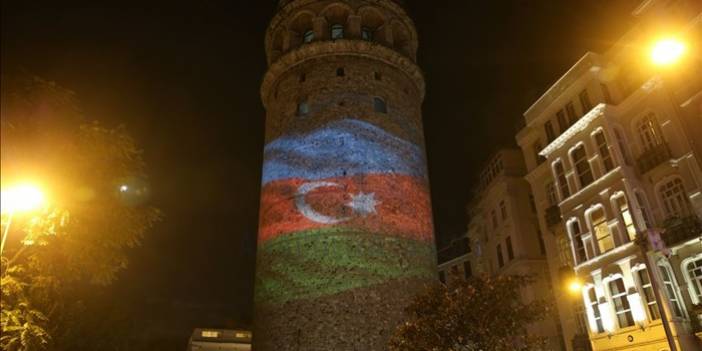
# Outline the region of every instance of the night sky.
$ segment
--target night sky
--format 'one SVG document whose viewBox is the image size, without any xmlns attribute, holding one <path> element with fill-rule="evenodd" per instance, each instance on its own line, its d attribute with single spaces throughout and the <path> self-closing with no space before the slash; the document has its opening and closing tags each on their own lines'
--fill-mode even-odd
<svg viewBox="0 0 702 351">
<path fill-rule="evenodd" d="M 166 219 L 150 232 L 142 247 L 133 251 L 130 264 L 110 293 L 112 297 L 131 303 L 135 319 L 150 333 L 184 343 L 193 327 L 247 327 L 251 322 L 258 202 L 265 116 L 258 92 L 266 67 L 263 44 L 266 26 L 276 10 L 275 1 L 235 1 L 143 2 L 2 1 L 2 74 L 26 71 L 75 91 L 87 116 L 110 125 L 124 124 L 144 150 L 149 169 L 153 204 L 165 211 Z M 603 51 L 632 23 L 629 13 L 639 0 L 408 1 L 408 6 L 420 34 L 419 63 L 426 75 L 427 94 L 423 109 L 437 238 L 440 244 L 465 231 L 465 207 L 482 163 L 500 145 L 512 146 L 521 113 L 588 50 Z"/>
</svg>

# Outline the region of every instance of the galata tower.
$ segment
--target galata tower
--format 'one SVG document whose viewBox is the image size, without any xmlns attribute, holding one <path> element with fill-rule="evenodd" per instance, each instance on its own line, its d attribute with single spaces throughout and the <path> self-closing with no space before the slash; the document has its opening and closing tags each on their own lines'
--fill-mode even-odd
<svg viewBox="0 0 702 351">
<path fill-rule="evenodd" d="M 265 44 L 269 66 L 261 87 L 262 100 L 267 112 L 257 258 L 254 345 L 256 351 L 304 351 L 385 350 L 387 342 L 403 318 L 403 310 L 415 294 L 436 278 L 434 236 L 424 143 L 421 109 L 425 91 L 423 75 L 416 63 L 417 35 L 414 25 L 400 0 L 288 0 L 281 3 L 267 30 Z"/>
</svg>

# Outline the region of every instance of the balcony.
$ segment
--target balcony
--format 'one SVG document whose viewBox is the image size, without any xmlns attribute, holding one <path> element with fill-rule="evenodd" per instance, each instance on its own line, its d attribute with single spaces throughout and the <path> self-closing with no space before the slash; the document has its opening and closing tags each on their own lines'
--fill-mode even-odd
<svg viewBox="0 0 702 351">
<path fill-rule="evenodd" d="M 575 334 L 572 340 L 572 346 L 574 351 L 591 351 L 592 349 L 591 344 L 589 338 L 587 334 Z"/>
<path fill-rule="evenodd" d="M 659 165 L 667 161 L 671 158 L 671 153 L 669 147 L 667 143 L 664 143 L 645 151 L 637 160 L 637 166 L 640 174 L 644 174 L 653 169 Z"/>
<path fill-rule="evenodd" d="M 548 207 L 545 212 L 545 220 L 548 227 L 551 228 L 557 225 L 561 222 L 561 214 L 560 209 L 557 205 L 553 205 L 553 206 Z"/>
<path fill-rule="evenodd" d="M 694 215 L 682 218 L 675 217 L 667 220 L 664 222 L 665 232 L 662 236 L 662 238 L 668 247 L 673 247 L 677 245 L 693 239 L 702 237 L 702 221 Z"/>
</svg>

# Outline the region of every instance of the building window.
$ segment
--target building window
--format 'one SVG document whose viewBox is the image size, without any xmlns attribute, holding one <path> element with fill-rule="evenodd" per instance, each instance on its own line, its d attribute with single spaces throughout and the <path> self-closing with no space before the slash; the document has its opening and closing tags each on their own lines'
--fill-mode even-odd
<svg viewBox="0 0 702 351">
<path fill-rule="evenodd" d="M 561 134 L 567 130 L 570 126 L 566 119 L 565 111 L 563 110 L 559 110 L 556 114 Z"/>
<path fill-rule="evenodd" d="M 501 201 L 499 205 L 500 207 L 501 216 L 502 220 L 506 220 L 508 216 L 508 214 L 505 202 L 503 201 Z"/>
<path fill-rule="evenodd" d="M 343 39 L 344 37 L 344 26 L 340 24 L 334 24 L 330 27 L 331 29 L 331 39 L 334 40 L 339 39 Z"/>
<path fill-rule="evenodd" d="M 677 285 L 675 281 L 669 268 L 664 264 L 659 264 L 660 271 L 662 276 L 664 285 L 664 289 L 667 295 L 674 313 L 675 317 L 683 318 L 684 316 L 680 302 L 680 299 L 677 290 Z"/>
<path fill-rule="evenodd" d="M 599 152 L 605 172 L 606 174 L 614 168 L 614 164 L 613 159 L 610 152 L 604 132 L 601 130 L 594 134 L 595 142 L 598 148 Z"/>
<path fill-rule="evenodd" d="M 613 102 L 609 88 L 606 84 L 602 83 L 600 83 L 601 88 L 603 93 L 605 103 L 610 104 L 614 103 Z"/>
<path fill-rule="evenodd" d="M 579 95 L 580 102 L 583 109 L 583 114 L 585 114 L 590 111 L 593 107 L 587 90 L 583 90 Z"/>
<path fill-rule="evenodd" d="M 629 241 L 634 241 L 636 236 L 636 229 L 626 196 L 623 194 L 614 199 L 616 209 L 620 215 L 620 219 L 626 230 L 627 235 Z"/>
<path fill-rule="evenodd" d="M 558 183 L 559 188 L 561 195 L 561 201 L 565 200 L 566 198 L 570 197 L 570 191 L 562 162 L 563 161 L 559 161 L 554 165 L 555 177 Z"/>
<path fill-rule="evenodd" d="M 639 137 L 640 141 L 644 151 L 651 150 L 664 143 L 661 135 L 660 133 L 658 125 L 655 121 L 655 116 L 653 113 L 649 113 L 640 120 L 637 124 L 637 130 Z"/>
<path fill-rule="evenodd" d="M 308 30 L 304 32 L 303 37 L 303 43 L 309 43 L 313 41 L 315 37 L 315 33 L 314 30 Z"/>
<path fill-rule="evenodd" d="M 554 182 L 550 182 L 546 184 L 546 192 L 548 204 L 550 206 L 554 206 L 558 204 L 558 198 L 556 188 Z"/>
<path fill-rule="evenodd" d="M 373 101 L 374 111 L 380 113 L 386 114 L 387 112 L 387 108 L 386 103 L 383 99 L 378 97 L 374 97 Z"/>
<path fill-rule="evenodd" d="M 540 141 L 536 141 L 533 145 L 534 158 L 537 165 L 539 165 L 543 163 L 546 159 L 538 153 L 543 149 L 542 145 Z"/>
<path fill-rule="evenodd" d="M 514 253 L 512 244 L 511 237 L 508 236 L 506 239 L 506 244 L 508 256 L 508 260 L 510 261 L 514 259 Z"/>
<path fill-rule="evenodd" d="M 619 148 L 621 151 L 623 159 L 625 164 L 630 165 L 631 163 L 631 159 L 627 145 L 623 137 L 619 131 L 620 130 L 614 129 L 615 137 L 616 137 Z"/>
<path fill-rule="evenodd" d="M 627 296 L 627 292 L 622 277 L 609 282 L 609 288 L 617 319 L 620 328 L 626 328 L 634 325 L 634 321 L 629 302 Z"/>
<path fill-rule="evenodd" d="M 588 307 L 592 310 L 594 323 L 591 327 L 595 333 L 604 333 L 604 327 L 601 314 L 599 310 L 598 301 L 596 294 L 595 288 L 591 286 L 588 290 Z"/>
<path fill-rule="evenodd" d="M 374 31 L 371 29 L 367 27 L 363 27 L 361 30 L 362 38 L 363 40 L 368 41 L 373 41 L 374 37 Z"/>
<path fill-rule="evenodd" d="M 590 223 L 593 230 L 595 238 L 597 242 L 600 254 L 606 253 L 614 248 L 614 241 L 609 227 L 607 221 L 605 212 L 603 207 L 599 207 L 590 214 Z"/>
<path fill-rule="evenodd" d="M 583 188 L 592 183 L 594 180 L 591 168 L 589 163 L 584 145 L 580 145 L 574 149 L 571 153 L 571 155 L 580 184 L 581 188 Z"/>
<path fill-rule="evenodd" d="M 587 259 L 587 255 L 586 251 L 585 244 L 582 237 L 582 232 L 580 224 L 576 219 L 569 224 L 570 231 L 570 235 L 572 239 L 573 249 L 575 253 L 576 265 L 585 262 Z"/>
<path fill-rule="evenodd" d="M 493 229 L 498 227 L 498 219 L 495 210 L 491 210 L 491 216 Z"/>
<path fill-rule="evenodd" d="M 702 303 L 702 258 L 700 258 L 687 264 L 686 269 L 691 282 L 692 289 L 697 298 L 698 303 Z"/>
<path fill-rule="evenodd" d="M 504 265 L 504 260 L 503 255 L 500 244 L 498 244 L 496 248 L 497 254 L 498 264 L 501 269 Z"/>
<path fill-rule="evenodd" d="M 687 197 L 685 193 L 684 187 L 680 178 L 676 178 L 660 186 L 659 191 L 660 196 L 663 202 L 665 213 L 667 218 L 678 217 L 684 217 L 690 213 L 689 205 Z"/>
<path fill-rule="evenodd" d="M 638 270 L 637 274 L 639 282 L 643 295 L 649 314 L 651 320 L 655 320 L 660 319 L 660 315 L 654 291 L 652 285 L 650 277 L 646 268 L 640 270 Z"/>
<path fill-rule="evenodd" d="M 464 271 L 464 278 L 467 279 L 471 277 L 472 275 L 472 270 L 470 261 L 464 261 L 463 265 Z"/>
<path fill-rule="evenodd" d="M 297 116 L 305 116 L 309 114 L 309 105 L 307 101 L 305 100 L 301 101 L 300 101 L 297 106 Z"/>
<path fill-rule="evenodd" d="M 343 68 L 338 68 L 336 71 L 336 76 L 339 77 L 344 77 L 345 75 L 345 69 Z"/>
<path fill-rule="evenodd" d="M 575 111 L 574 105 L 571 101 L 566 105 L 566 109 L 570 125 L 571 125 L 575 124 L 578 120 L 579 118 Z"/>
<path fill-rule="evenodd" d="M 547 121 L 544 126 L 547 138 L 547 139 L 549 143 L 555 140 L 556 137 L 552 122 L 551 121 Z"/>
</svg>

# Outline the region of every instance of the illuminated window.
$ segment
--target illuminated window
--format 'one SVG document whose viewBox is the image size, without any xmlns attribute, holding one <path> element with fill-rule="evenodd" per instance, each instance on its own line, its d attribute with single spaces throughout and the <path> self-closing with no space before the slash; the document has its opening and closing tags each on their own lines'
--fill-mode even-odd
<svg viewBox="0 0 702 351">
<path fill-rule="evenodd" d="M 664 184 L 659 189 L 659 193 L 664 206 L 665 213 L 668 218 L 675 217 L 684 217 L 690 213 L 690 211 L 688 199 L 685 193 L 684 187 L 680 178 L 676 178 Z"/>
<path fill-rule="evenodd" d="M 646 268 L 643 269 L 639 270 L 638 269 L 637 274 L 640 286 L 643 293 L 643 296 L 648 309 L 651 320 L 655 320 L 660 319 L 660 315 L 654 291 L 652 285 L 650 277 Z"/>
<path fill-rule="evenodd" d="M 508 260 L 510 260 L 510 261 L 514 259 L 514 253 L 512 244 L 511 237 L 508 236 L 506 239 L 506 243 Z"/>
<path fill-rule="evenodd" d="M 579 264 L 587 261 L 587 256 L 585 244 L 582 237 L 582 232 L 580 224 L 577 220 L 575 220 L 569 224 L 570 230 L 570 235 L 572 239 L 573 249 L 575 253 L 575 257 L 577 261 L 576 264 Z"/>
<path fill-rule="evenodd" d="M 575 110 L 574 105 L 571 101 L 566 105 L 566 109 L 570 125 L 574 124 L 578 121 L 579 117 L 576 113 Z"/>
<path fill-rule="evenodd" d="M 374 97 L 373 101 L 374 111 L 377 112 L 385 114 L 387 113 L 387 107 L 386 103 L 383 99 L 378 97 Z"/>
<path fill-rule="evenodd" d="M 202 331 L 201 334 L 202 337 L 211 338 L 218 338 L 219 336 L 219 332 L 217 331 Z"/>
<path fill-rule="evenodd" d="M 664 264 L 659 264 L 659 268 L 662 276 L 664 285 L 664 289 L 670 302 L 670 304 L 673 309 L 674 315 L 677 317 L 683 318 L 684 316 L 680 302 L 680 298 L 677 289 L 677 285 L 669 268 Z"/>
<path fill-rule="evenodd" d="M 701 258 L 687 264 L 686 269 L 691 280 L 691 284 L 695 294 L 696 294 L 698 303 L 702 303 L 702 258 Z"/>
<path fill-rule="evenodd" d="M 581 189 L 592 183 L 594 180 L 592 172 L 587 156 L 584 145 L 581 145 L 573 150 L 571 154 L 577 175 L 580 182 Z"/>
<path fill-rule="evenodd" d="M 343 39 L 344 37 L 344 26 L 340 24 L 333 24 L 331 27 L 331 39 L 334 40 L 339 39 Z"/>
<path fill-rule="evenodd" d="M 633 315 L 631 311 L 631 307 L 627 298 L 627 292 L 622 277 L 609 282 L 609 288 L 617 319 L 620 328 L 626 328 L 634 325 Z"/>
<path fill-rule="evenodd" d="M 637 124 L 637 130 L 641 144 L 644 150 L 651 150 L 664 143 L 659 130 L 659 126 L 655 120 L 655 116 L 653 113 L 649 113 L 640 120 Z"/>
<path fill-rule="evenodd" d="M 599 152 L 605 172 L 606 173 L 614 169 L 614 164 L 604 132 L 601 130 L 594 134 L 595 141 L 598 148 Z"/>
<path fill-rule="evenodd" d="M 626 196 L 623 195 L 616 197 L 614 201 L 616 208 L 620 215 L 620 220 L 622 220 L 627 232 L 629 242 L 630 241 L 634 241 L 636 234 L 636 230 L 633 219 Z"/>
<path fill-rule="evenodd" d="M 564 110 L 560 110 L 556 114 L 561 133 L 565 132 L 570 126 L 570 125 L 566 119 L 565 111 Z"/>
<path fill-rule="evenodd" d="M 297 106 L 297 115 L 300 116 L 305 116 L 309 114 L 309 105 L 307 101 L 305 100 L 301 101 L 300 101 Z"/>
<path fill-rule="evenodd" d="M 583 114 L 585 114 L 590 111 L 593 107 L 587 90 L 583 90 L 579 95 L 579 99 L 582 107 L 583 109 Z"/>
<path fill-rule="evenodd" d="M 315 37 L 315 34 L 314 30 L 308 30 L 304 32 L 303 37 L 303 42 L 305 43 L 309 43 L 313 41 Z"/>
<path fill-rule="evenodd" d="M 544 125 L 545 130 L 548 142 L 550 143 L 551 142 L 556 139 L 555 133 L 552 122 L 551 121 L 547 121 Z"/>
<path fill-rule="evenodd" d="M 556 180 L 557 180 L 561 195 L 561 199 L 562 201 L 569 197 L 570 197 L 570 191 L 566 176 L 565 175 L 565 171 L 562 162 L 558 161 L 554 166 L 555 176 Z"/>
<path fill-rule="evenodd" d="M 501 201 L 499 205 L 500 207 L 501 217 L 503 220 L 507 219 L 508 215 L 508 214 L 505 202 L 503 201 Z"/>
<path fill-rule="evenodd" d="M 592 327 L 596 333 L 604 333 L 604 327 L 601 314 L 599 310 L 598 301 L 596 294 L 595 288 L 591 286 L 588 290 L 588 306 L 592 310 L 593 314 L 593 318 L 595 323 Z"/>
<path fill-rule="evenodd" d="M 374 37 L 374 32 L 371 28 L 365 27 L 364 26 L 361 30 L 362 38 L 363 40 L 368 41 L 373 41 Z"/>
<path fill-rule="evenodd" d="M 614 241 L 612 235 L 606 219 L 606 215 L 604 210 L 601 206 L 594 211 L 590 215 L 590 220 L 591 226 L 594 232 L 600 254 L 606 253 L 614 248 Z"/>
<path fill-rule="evenodd" d="M 501 269 L 504 265 L 504 260 L 503 255 L 500 244 L 498 244 L 496 248 L 497 254 L 498 264 Z"/>
</svg>

